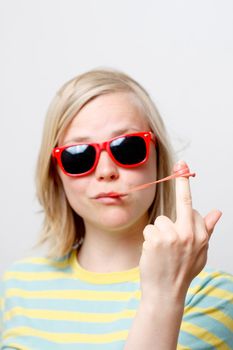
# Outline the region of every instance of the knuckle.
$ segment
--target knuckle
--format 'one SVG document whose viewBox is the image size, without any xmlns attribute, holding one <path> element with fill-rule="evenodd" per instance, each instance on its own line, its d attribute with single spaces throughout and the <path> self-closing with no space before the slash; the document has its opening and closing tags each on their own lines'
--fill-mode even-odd
<svg viewBox="0 0 233 350">
<path fill-rule="evenodd" d="M 151 237 L 154 231 L 154 225 L 150 224 L 149 224 L 147 225 L 146 225 L 143 231 L 143 234 L 145 239 L 149 239 L 149 237 Z"/>
<path fill-rule="evenodd" d="M 169 246 L 173 246 L 177 245 L 178 241 L 178 237 L 175 235 L 170 235 L 166 237 L 165 241 Z"/>
<path fill-rule="evenodd" d="M 144 241 L 142 246 L 143 250 L 148 250 L 151 246 L 149 242 L 145 240 L 146 241 Z"/>
<path fill-rule="evenodd" d="M 146 250 L 155 250 L 159 245 L 160 247 L 160 240 L 152 236 L 151 236 L 143 242 L 143 249 Z"/>
<path fill-rule="evenodd" d="M 154 222 L 155 226 L 157 224 L 159 224 L 165 220 L 166 220 L 166 216 L 162 215 L 158 215 L 160 216 L 157 216 Z"/>
<path fill-rule="evenodd" d="M 154 223 L 154 225 L 157 229 L 161 231 L 166 232 L 172 228 L 174 224 L 168 217 L 164 215 L 161 215 L 157 217 Z"/>
<path fill-rule="evenodd" d="M 191 196 L 187 194 L 188 195 L 184 195 L 183 198 L 183 202 L 184 204 L 189 206 L 192 205 L 192 200 Z"/>
<path fill-rule="evenodd" d="M 153 230 L 154 226 L 155 225 L 149 224 L 145 226 L 143 232 L 145 233 L 149 232 L 150 234 L 152 230 Z"/>
<path fill-rule="evenodd" d="M 195 233 L 194 227 L 192 222 L 191 222 L 184 227 L 182 226 L 184 225 L 179 225 L 179 222 L 176 229 L 179 235 L 181 243 L 185 245 L 188 244 L 193 243 L 194 239 Z"/>
<path fill-rule="evenodd" d="M 199 241 L 200 241 L 201 246 L 207 246 L 209 242 L 209 237 L 207 233 L 208 232 L 203 232 L 203 233 L 200 237 Z"/>
<path fill-rule="evenodd" d="M 188 247 L 186 246 L 190 246 L 193 245 L 194 241 L 194 237 L 193 233 L 189 232 L 191 233 L 187 233 L 187 234 L 182 236 L 181 239 L 181 241 L 182 245 Z"/>
</svg>

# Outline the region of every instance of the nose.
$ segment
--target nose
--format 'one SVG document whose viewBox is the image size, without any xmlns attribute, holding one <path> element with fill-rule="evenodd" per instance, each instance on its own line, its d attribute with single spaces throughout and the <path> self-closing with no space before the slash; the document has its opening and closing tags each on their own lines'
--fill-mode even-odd
<svg viewBox="0 0 233 350">
<path fill-rule="evenodd" d="M 119 170 L 117 164 L 112 160 L 110 156 L 106 150 L 102 150 L 99 157 L 98 163 L 95 170 L 95 174 L 96 178 L 100 181 L 104 180 L 111 181 L 117 179 L 119 176 Z"/>
</svg>

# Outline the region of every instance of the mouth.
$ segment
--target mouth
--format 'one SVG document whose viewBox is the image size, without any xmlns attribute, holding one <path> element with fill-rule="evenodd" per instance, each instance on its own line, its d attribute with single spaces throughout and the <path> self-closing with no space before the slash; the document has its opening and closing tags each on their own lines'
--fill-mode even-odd
<svg viewBox="0 0 233 350">
<path fill-rule="evenodd" d="M 120 199 L 126 196 L 128 194 L 124 193 L 113 192 L 109 192 L 107 193 L 100 193 L 96 196 L 93 198 L 97 199 L 106 198 Z"/>
</svg>

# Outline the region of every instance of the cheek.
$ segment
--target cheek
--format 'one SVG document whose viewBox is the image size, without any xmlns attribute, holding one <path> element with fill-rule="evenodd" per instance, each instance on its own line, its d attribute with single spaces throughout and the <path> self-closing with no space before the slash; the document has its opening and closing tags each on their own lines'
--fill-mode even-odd
<svg viewBox="0 0 233 350">
<path fill-rule="evenodd" d="M 132 170 L 131 177 L 129 174 L 128 178 L 128 181 L 131 182 L 128 187 L 132 187 L 152 182 L 157 179 L 157 172 L 156 159 L 155 154 L 152 154 L 152 158 L 151 156 L 146 163 L 140 167 L 134 170 L 134 173 Z M 140 203 L 140 207 L 144 210 L 149 208 L 153 202 L 156 194 L 156 184 L 154 184 L 150 186 L 141 190 L 136 191 L 132 193 L 134 199 L 136 203 Z"/>
<path fill-rule="evenodd" d="M 151 182 L 155 180 L 156 180 L 157 174 L 157 167 L 156 162 L 157 164 L 156 154 L 155 150 L 151 147 L 149 157 L 147 161 L 142 167 L 142 174 L 144 178 L 144 182 L 143 183 Z M 150 188 L 148 189 L 152 191 L 152 187 L 148 187 Z"/>
<path fill-rule="evenodd" d="M 87 187 L 86 180 L 85 178 L 75 178 L 69 177 L 63 174 L 60 174 L 60 176 L 64 190 L 66 196 L 68 201 L 73 209 L 76 210 L 76 207 L 82 197 L 81 195 L 85 192 Z"/>
<path fill-rule="evenodd" d="M 144 201 L 146 207 L 149 209 L 149 208 L 153 202 L 155 198 L 156 192 L 156 185 L 151 185 L 151 186 L 146 189 L 145 189 L 141 191 L 142 193 L 142 197 L 141 201 Z"/>
<path fill-rule="evenodd" d="M 143 178 L 141 178 L 141 184 L 149 183 L 155 181 L 157 177 L 157 167 L 156 163 L 157 161 L 156 157 L 156 153 L 154 149 L 150 149 L 150 156 L 148 160 L 145 165 L 145 167 L 143 173 Z M 141 200 L 144 201 L 145 205 L 149 208 L 151 205 L 155 197 L 156 193 L 156 184 L 154 184 L 146 188 L 138 191 L 142 195 Z"/>
</svg>

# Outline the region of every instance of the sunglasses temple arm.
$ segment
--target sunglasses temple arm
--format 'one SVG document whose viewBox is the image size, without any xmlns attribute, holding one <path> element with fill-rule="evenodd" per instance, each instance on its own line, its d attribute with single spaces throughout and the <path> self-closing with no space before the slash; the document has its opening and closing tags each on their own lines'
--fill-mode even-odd
<svg viewBox="0 0 233 350">
<path fill-rule="evenodd" d="M 128 190 L 128 194 L 129 192 L 133 192 L 142 189 L 146 188 L 154 184 L 159 183 L 173 179 L 181 176 L 182 177 L 191 177 L 189 176 L 195 177 L 196 174 L 194 173 L 190 173 L 188 168 L 184 168 L 179 171 L 175 172 L 171 175 L 159 180 L 156 180 L 152 182 L 137 186 Z"/>
</svg>

